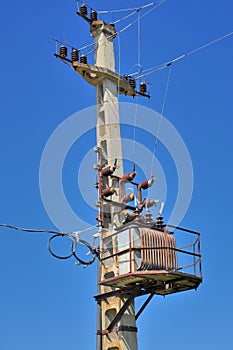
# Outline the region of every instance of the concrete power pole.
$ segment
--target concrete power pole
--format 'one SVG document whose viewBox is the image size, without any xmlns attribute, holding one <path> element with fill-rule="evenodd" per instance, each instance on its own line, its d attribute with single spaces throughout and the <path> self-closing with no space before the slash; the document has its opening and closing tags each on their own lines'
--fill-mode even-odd
<svg viewBox="0 0 233 350">
<path fill-rule="evenodd" d="M 113 80 L 106 76 L 96 87 L 97 144 L 102 153 L 100 166 L 109 165 L 113 165 L 116 158 L 117 162 L 117 168 L 115 172 L 120 178 L 123 174 L 122 145 L 120 131 L 120 122 L 118 104 L 118 80 Z M 118 324 L 118 328 L 113 332 L 106 334 L 104 332 L 124 304 L 126 298 L 118 296 L 112 296 L 98 301 L 98 328 L 97 350 L 137 350 L 137 339 L 135 319 L 134 303 L 133 299 L 130 305 L 122 316 Z M 103 22 L 96 22 L 91 27 L 91 33 L 95 41 L 95 66 L 100 67 L 115 73 L 115 64 L 113 40 L 115 36 L 115 28 Z M 100 248 L 107 245 L 103 242 L 108 240 L 109 249 L 117 250 L 117 244 L 112 237 L 114 213 L 117 208 L 112 207 L 108 209 L 110 218 L 106 214 L 105 225 L 106 230 L 103 230 L 101 239 Z M 106 275 L 119 276 L 119 265 L 115 259 L 111 259 L 111 263 L 106 267 L 100 263 L 99 270 L 99 279 L 104 280 Z M 113 289 L 108 286 L 100 286 L 99 293 L 101 295 L 105 294 Z M 113 183 L 108 183 L 109 188 Z"/>
<path fill-rule="evenodd" d="M 97 343 L 96 350 L 138 350 L 136 321 L 149 303 L 154 295 L 167 295 L 198 288 L 202 280 L 200 244 L 200 233 L 186 229 L 164 224 L 160 209 L 155 221 L 148 209 L 157 204 L 155 199 L 143 199 L 142 192 L 150 187 L 155 179 L 146 180 L 139 184 L 134 181 L 135 172 L 124 174 L 118 100 L 118 94 L 123 94 L 129 96 L 141 95 L 147 98 L 145 82 L 140 84 L 140 90 L 136 92 L 136 83 L 134 78 L 121 75 L 115 72 L 115 62 L 113 41 L 117 34 L 114 25 L 98 21 L 96 12 L 92 11 L 89 18 L 87 14 L 87 7 L 83 4 L 77 14 L 90 24 L 90 32 L 94 39 L 95 53 L 95 60 L 94 65 L 88 64 L 86 55 L 79 58 L 79 50 L 72 48 L 71 59 L 67 58 L 68 47 L 62 45 L 59 52 L 54 55 L 72 66 L 75 71 L 90 84 L 96 87 L 96 125 L 97 145 L 95 149 L 98 159 L 95 167 L 98 172 L 98 181 L 96 185 L 98 192 L 98 201 L 96 202 L 99 212 L 97 219 L 101 228 L 100 235 L 100 247 L 92 249 L 99 258 L 98 269 L 98 294 L 95 298 L 97 302 Z M 190 236 L 190 244 L 177 248 L 177 234 Z M 149 295 L 136 315 L 134 301 L 135 297 Z M 137 205 L 132 207 L 129 203 L 135 199 L 135 193 L 127 193 L 126 183 L 130 183 L 137 193 Z M 180 261 L 188 261 L 182 267 L 179 263 L 179 256 L 184 258 Z M 142 214 L 146 208 L 146 215 Z"/>
</svg>

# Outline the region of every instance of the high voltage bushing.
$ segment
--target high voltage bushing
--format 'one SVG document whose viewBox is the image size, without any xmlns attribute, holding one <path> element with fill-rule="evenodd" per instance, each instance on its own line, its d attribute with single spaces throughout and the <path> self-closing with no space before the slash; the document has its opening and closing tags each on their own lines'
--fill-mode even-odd
<svg viewBox="0 0 233 350">
<path fill-rule="evenodd" d="M 80 14 L 84 17 L 86 17 L 88 14 L 87 6 L 84 4 L 80 7 Z"/>
<path fill-rule="evenodd" d="M 103 189 L 102 192 L 102 197 L 108 197 L 113 195 L 117 192 L 116 191 L 114 187 L 108 187 L 110 188 Z"/>
<path fill-rule="evenodd" d="M 142 82 L 140 85 L 140 92 L 141 94 L 145 94 L 147 91 L 147 87 L 145 82 Z"/>
<path fill-rule="evenodd" d="M 72 49 L 71 58 L 71 59 L 73 62 L 77 62 L 79 59 L 79 51 L 76 49 Z"/>
<path fill-rule="evenodd" d="M 96 21 L 97 21 L 98 17 L 97 12 L 95 10 L 91 10 L 90 17 L 91 22 Z"/>
<path fill-rule="evenodd" d="M 87 64 L 87 56 L 85 55 L 81 55 L 80 59 L 80 63 Z"/>
<path fill-rule="evenodd" d="M 129 83 L 132 88 L 135 89 L 136 87 L 136 82 L 135 78 L 130 77 L 129 79 Z"/>
<path fill-rule="evenodd" d="M 159 229 L 163 229 L 165 226 L 163 221 L 163 217 L 159 214 L 157 217 L 156 222 L 156 227 Z"/>
<path fill-rule="evenodd" d="M 122 176 L 121 179 L 121 180 L 126 181 L 130 181 L 131 182 L 134 178 L 136 176 L 137 172 L 131 172 L 133 173 L 128 173 Z"/>
<path fill-rule="evenodd" d="M 60 56 L 63 58 L 67 57 L 67 53 L 68 53 L 67 47 L 64 45 L 63 44 L 60 48 Z"/>
</svg>

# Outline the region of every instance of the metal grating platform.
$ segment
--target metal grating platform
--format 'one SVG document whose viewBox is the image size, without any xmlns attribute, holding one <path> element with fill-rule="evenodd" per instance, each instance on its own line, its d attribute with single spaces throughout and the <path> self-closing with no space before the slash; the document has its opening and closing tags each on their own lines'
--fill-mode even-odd
<svg viewBox="0 0 233 350">
<path fill-rule="evenodd" d="M 99 282 L 100 285 L 104 285 L 118 288 L 122 288 L 126 289 L 131 287 L 137 285 L 141 287 L 141 292 L 139 295 L 150 293 L 161 295 L 166 295 L 188 290 L 193 289 L 197 289 L 201 282 L 203 278 L 192 275 L 176 271 L 172 272 L 162 271 L 138 271 L 140 272 L 129 273 L 120 276 L 109 278 Z"/>
</svg>

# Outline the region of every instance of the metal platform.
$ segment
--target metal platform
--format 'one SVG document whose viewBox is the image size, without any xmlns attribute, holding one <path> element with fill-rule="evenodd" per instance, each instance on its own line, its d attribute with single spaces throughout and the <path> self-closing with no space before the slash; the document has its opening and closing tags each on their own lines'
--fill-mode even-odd
<svg viewBox="0 0 233 350">
<path fill-rule="evenodd" d="M 139 295 L 151 293 L 161 295 L 166 295 L 188 290 L 193 289 L 197 289 L 201 282 L 203 278 L 181 272 L 176 271 L 172 272 L 162 271 L 155 270 L 157 271 L 140 271 L 106 279 L 104 281 L 100 281 L 99 284 L 122 289 L 126 292 L 127 289 L 130 289 L 136 285 L 140 287 Z"/>
<path fill-rule="evenodd" d="M 100 280 L 98 285 L 107 286 L 114 290 L 118 289 L 127 294 L 130 294 L 133 288 L 138 287 L 137 296 L 141 295 L 150 294 L 166 295 L 193 289 L 197 289 L 202 281 L 202 274 L 200 244 L 200 233 L 177 227 L 171 231 L 174 227 L 168 225 L 164 225 L 163 229 L 154 228 L 138 222 L 124 226 L 106 237 L 103 233 L 102 240 L 103 244 L 101 248 L 100 260 L 104 273 L 104 279 Z M 109 271 L 108 267 L 111 263 L 114 258 L 119 267 L 119 273 L 115 274 Z M 181 246 L 177 247 L 178 242 Z"/>
</svg>

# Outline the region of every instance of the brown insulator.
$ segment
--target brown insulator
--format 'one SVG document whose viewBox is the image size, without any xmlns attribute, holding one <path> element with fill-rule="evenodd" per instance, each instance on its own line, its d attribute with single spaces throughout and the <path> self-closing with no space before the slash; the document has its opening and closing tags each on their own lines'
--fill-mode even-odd
<svg viewBox="0 0 233 350">
<path fill-rule="evenodd" d="M 108 187 L 110 188 L 103 189 L 102 192 L 102 197 L 107 197 L 111 196 L 116 193 L 115 188 L 113 187 Z"/>
<path fill-rule="evenodd" d="M 97 21 L 98 17 L 97 16 L 97 12 L 95 10 L 91 10 L 90 17 L 91 22 L 96 21 Z"/>
<path fill-rule="evenodd" d="M 136 87 L 136 82 L 135 78 L 130 77 L 129 79 L 129 83 L 134 90 Z"/>
<path fill-rule="evenodd" d="M 87 56 L 85 55 L 81 55 L 80 59 L 80 63 L 87 64 Z"/>
<path fill-rule="evenodd" d="M 129 80 L 129 76 L 127 75 L 123 75 L 123 78 L 128 81 Z"/>
<path fill-rule="evenodd" d="M 152 179 L 143 181 L 139 186 L 139 188 L 146 190 L 147 189 L 152 186 L 153 183 L 155 179 L 153 177 Z"/>
<path fill-rule="evenodd" d="M 80 8 L 80 14 L 85 17 L 86 17 L 88 13 L 87 7 L 84 3 Z"/>
<path fill-rule="evenodd" d="M 147 87 L 145 82 L 142 82 L 140 85 L 140 92 L 141 94 L 145 94 L 147 90 Z"/>
<path fill-rule="evenodd" d="M 121 179 L 125 181 L 132 181 L 136 175 L 138 173 L 136 172 L 131 172 L 133 173 L 128 173 L 122 176 Z"/>
<path fill-rule="evenodd" d="M 135 198 L 135 194 L 134 193 L 131 193 L 124 195 L 122 199 L 123 204 L 124 203 L 128 203 L 134 200 Z"/>
<path fill-rule="evenodd" d="M 60 48 L 60 56 L 64 58 L 68 56 L 67 55 L 68 51 L 66 46 L 64 45 L 63 44 Z"/>
<path fill-rule="evenodd" d="M 75 62 L 73 61 L 78 61 L 79 59 L 79 51 L 76 49 L 72 49 L 71 58 L 72 61 Z"/>
<path fill-rule="evenodd" d="M 101 175 L 104 176 L 109 176 L 113 174 L 116 168 L 115 166 L 107 166 L 103 168 L 101 172 Z"/>
</svg>

